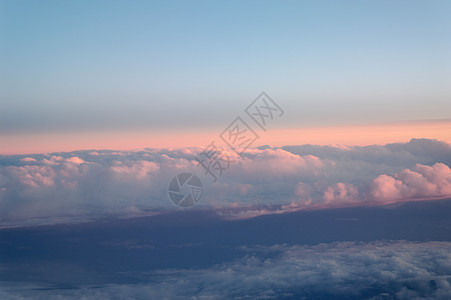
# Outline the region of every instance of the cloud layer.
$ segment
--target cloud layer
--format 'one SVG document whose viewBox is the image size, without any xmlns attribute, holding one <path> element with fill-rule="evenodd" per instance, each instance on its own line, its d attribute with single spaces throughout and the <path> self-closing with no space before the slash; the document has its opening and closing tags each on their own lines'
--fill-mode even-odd
<svg viewBox="0 0 451 300">
<path fill-rule="evenodd" d="M 451 295 L 451 242 L 429 242 L 421 243 L 398 241 L 394 242 L 382 241 L 368 242 L 343 242 L 310 246 L 292 246 L 280 245 L 243 248 L 248 254 L 240 259 L 202 269 L 174 269 L 146 272 L 136 272 L 135 276 L 147 282 L 136 284 L 112 284 L 100 286 L 83 285 L 74 289 L 49 289 L 31 285 L 14 287 L 13 283 L 0 291 L 0 297 L 7 299 L 58 299 L 62 298 L 67 299 L 192 299 L 279 299 L 284 297 L 288 299 L 331 299 L 449 299 Z"/>
<path fill-rule="evenodd" d="M 48 223 L 80 221 L 103 215 L 131 216 L 180 209 L 169 201 L 167 194 L 168 184 L 172 177 L 181 172 L 194 172 L 200 177 L 205 187 L 204 196 L 193 209 L 216 209 L 232 217 L 247 217 L 255 215 L 305 209 L 315 209 L 361 205 L 376 205 L 414 200 L 447 197 L 451 196 L 451 145 L 446 142 L 422 139 L 413 139 L 408 143 L 361 147 L 303 145 L 278 148 L 263 147 L 249 150 L 240 157 L 233 155 L 233 162 L 215 184 L 194 158 L 204 149 L 199 148 L 179 149 L 148 149 L 141 151 L 80 151 L 63 153 L 0 157 L 0 226 L 18 226 Z"/>
</svg>

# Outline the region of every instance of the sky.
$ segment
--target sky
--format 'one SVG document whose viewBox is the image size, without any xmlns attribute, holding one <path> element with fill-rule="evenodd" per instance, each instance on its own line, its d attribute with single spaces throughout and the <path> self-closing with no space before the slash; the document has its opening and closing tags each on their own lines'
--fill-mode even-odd
<svg viewBox="0 0 451 300">
<path fill-rule="evenodd" d="M 176 145 L 195 146 L 206 145 L 214 132 L 219 132 L 255 98 L 263 91 L 279 103 L 286 113 L 276 125 L 278 129 L 320 128 L 325 127 L 382 125 L 400 122 L 449 120 L 451 68 L 448 57 L 451 50 L 451 23 L 449 16 L 451 5 L 448 1 L 344 1 L 337 3 L 329 1 L 232 1 L 228 2 L 194 1 L 135 1 L 131 4 L 123 1 L 39 1 L 0 1 L 0 43 L 1 87 L 0 134 L 5 146 L 0 152 L 4 154 L 44 152 L 113 147 L 124 150 L 138 148 Z M 414 136 L 414 130 L 407 130 L 405 136 L 396 141 L 408 142 L 410 138 L 435 138 L 433 129 L 430 136 Z M 138 133 L 141 143 L 134 142 L 128 147 L 121 140 Z M 32 140 L 41 138 L 47 142 L 35 149 Z M 342 139 L 341 143 L 363 145 L 362 141 Z M 177 144 L 186 134 L 199 136 Z M 171 139 L 163 143 L 156 138 L 170 134 Z M 300 143 L 287 136 L 284 144 Z M 77 143 L 61 142 L 62 136 Z M 102 142 L 92 143 L 93 136 Z"/>
<path fill-rule="evenodd" d="M 451 38 L 451 1 L 439 1 L 46 1 L 0 0 L 0 299 L 239 299 L 451 299 Z"/>
</svg>

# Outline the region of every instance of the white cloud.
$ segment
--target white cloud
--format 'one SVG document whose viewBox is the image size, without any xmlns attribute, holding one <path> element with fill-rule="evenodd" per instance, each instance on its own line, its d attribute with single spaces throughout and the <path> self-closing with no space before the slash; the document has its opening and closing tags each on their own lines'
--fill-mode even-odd
<svg viewBox="0 0 451 300">
<path fill-rule="evenodd" d="M 135 214 L 178 209 L 169 200 L 166 193 L 168 184 L 172 177 L 181 172 L 193 172 L 199 175 L 205 187 L 204 196 L 194 209 L 218 209 L 235 208 L 234 213 L 244 217 L 303 209 L 315 209 L 357 205 L 375 205 L 393 202 L 446 197 L 451 196 L 451 147 L 449 143 L 432 140 L 414 140 L 408 143 L 379 146 L 357 147 L 317 146 L 312 145 L 290 146 L 280 148 L 250 149 L 240 158 L 234 155 L 234 162 L 214 184 L 194 159 L 203 149 L 197 148 L 175 149 L 147 149 L 140 151 L 81 151 L 51 155 L 4 156 L 0 158 L 0 226 L 48 223 L 57 218 L 84 220 L 86 215 L 127 214 L 131 211 Z"/>
</svg>

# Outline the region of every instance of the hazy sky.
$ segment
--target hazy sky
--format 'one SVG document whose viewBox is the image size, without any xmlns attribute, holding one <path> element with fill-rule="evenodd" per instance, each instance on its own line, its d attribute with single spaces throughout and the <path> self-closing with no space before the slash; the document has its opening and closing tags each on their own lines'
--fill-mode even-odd
<svg viewBox="0 0 451 300">
<path fill-rule="evenodd" d="M 0 102 L 0 135 L 113 130 L 143 130 L 222 129 L 263 90 L 275 99 L 287 112 L 277 126 L 284 128 L 365 124 L 404 120 L 449 119 L 451 108 L 451 68 L 449 56 L 451 52 L 451 1 L 263 1 L 235 1 L 227 2 L 199 1 L 0 1 Z"/>
</svg>

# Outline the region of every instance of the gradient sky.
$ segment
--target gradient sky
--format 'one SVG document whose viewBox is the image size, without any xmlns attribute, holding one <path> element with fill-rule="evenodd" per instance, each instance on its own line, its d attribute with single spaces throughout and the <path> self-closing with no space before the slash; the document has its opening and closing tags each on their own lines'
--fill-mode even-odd
<svg viewBox="0 0 451 300">
<path fill-rule="evenodd" d="M 71 1 L 0 1 L 0 135 L 6 144 L 22 137 L 70 135 L 79 136 L 93 132 L 104 133 L 144 131 L 161 135 L 164 130 L 181 131 L 221 131 L 262 91 L 266 91 L 287 112 L 277 125 L 280 129 L 291 128 L 363 125 L 402 121 L 450 119 L 451 103 L 451 66 L 449 58 L 451 51 L 451 3 L 447 1 L 323 1 L 234 1 L 221 3 L 208 1 Z M 19 152 L 28 152 L 29 142 L 24 144 Z M 79 141 L 80 148 L 87 147 L 88 142 Z"/>
</svg>

